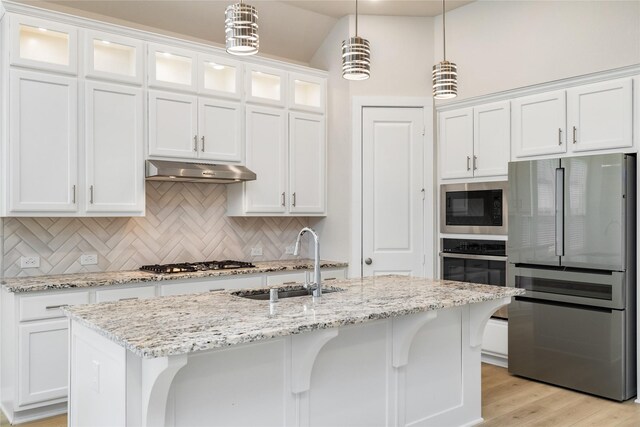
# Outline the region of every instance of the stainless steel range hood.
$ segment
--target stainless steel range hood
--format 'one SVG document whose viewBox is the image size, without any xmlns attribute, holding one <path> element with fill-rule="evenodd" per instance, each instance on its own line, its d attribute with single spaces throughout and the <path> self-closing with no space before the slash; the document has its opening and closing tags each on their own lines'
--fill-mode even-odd
<svg viewBox="0 0 640 427">
<path fill-rule="evenodd" d="M 193 163 L 173 161 L 146 160 L 146 179 L 152 181 L 174 181 L 204 183 L 220 183 L 227 184 L 253 180 L 256 180 L 256 174 L 244 166 L 234 165 L 212 164 Z"/>
</svg>

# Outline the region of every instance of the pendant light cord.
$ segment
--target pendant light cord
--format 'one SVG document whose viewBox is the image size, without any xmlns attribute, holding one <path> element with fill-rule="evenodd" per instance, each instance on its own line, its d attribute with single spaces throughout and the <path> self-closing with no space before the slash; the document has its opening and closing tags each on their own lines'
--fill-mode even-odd
<svg viewBox="0 0 640 427">
<path fill-rule="evenodd" d="M 445 17 L 445 0 L 443 0 L 442 3 L 443 17 L 442 21 L 443 31 L 443 60 L 446 61 L 446 36 Z"/>
<path fill-rule="evenodd" d="M 355 25 L 355 36 L 358 37 L 358 0 L 356 0 L 356 8 Z"/>
</svg>

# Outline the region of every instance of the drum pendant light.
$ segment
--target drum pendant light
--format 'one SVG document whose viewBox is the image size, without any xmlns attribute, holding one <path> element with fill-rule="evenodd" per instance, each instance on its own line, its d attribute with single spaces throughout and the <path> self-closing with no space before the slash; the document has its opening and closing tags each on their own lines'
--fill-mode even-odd
<svg viewBox="0 0 640 427">
<path fill-rule="evenodd" d="M 259 46 L 258 23 L 257 25 L 258 16 L 256 7 L 246 4 L 242 0 L 238 3 L 227 6 L 225 13 L 225 25 L 226 47 L 227 53 L 235 55 L 252 55 L 258 52 Z"/>
<path fill-rule="evenodd" d="M 443 38 L 443 59 L 444 60 L 433 66 L 432 79 L 433 77 L 433 97 L 436 99 L 450 99 L 457 96 L 457 68 L 456 64 L 446 60 L 446 42 L 445 19 L 445 0 L 442 0 L 443 12 L 442 16 Z"/>
<path fill-rule="evenodd" d="M 369 41 L 358 36 L 358 1 L 356 0 L 355 29 L 355 37 L 350 37 L 349 39 L 342 42 L 342 77 L 348 80 L 367 80 L 370 76 L 370 50 Z"/>
</svg>

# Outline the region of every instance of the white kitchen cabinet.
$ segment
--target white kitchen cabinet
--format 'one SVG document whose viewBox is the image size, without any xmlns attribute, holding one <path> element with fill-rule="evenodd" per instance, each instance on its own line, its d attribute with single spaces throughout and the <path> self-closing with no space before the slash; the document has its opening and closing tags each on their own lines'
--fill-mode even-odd
<svg viewBox="0 0 640 427">
<path fill-rule="evenodd" d="M 310 76 L 300 73 L 289 73 L 289 108 L 291 109 L 315 112 L 324 114 L 326 102 L 326 79 L 314 76 Z"/>
<path fill-rule="evenodd" d="M 242 105 L 237 102 L 223 101 L 212 98 L 149 90 L 149 157 L 170 158 L 188 160 L 197 159 L 218 161 L 224 163 L 240 163 L 243 159 L 243 151 L 242 130 L 243 126 Z"/>
<path fill-rule="evenodd" d="M 510 104 L 508 100 L 474 107 L 474 122 L 473 167 L 473 177 L 481 177 L 507 175 L 508 171 L 508 163 L 510 159 Z"/>
<path fill-rule="evenodd" d="M 440 169 L 442 179 L 473 177 L 472 165 L 473 149 L 473 108 L 464 109 L 449 111 L 440 113 L 439 118 L 439 133 Z"/>
<path fill-rule="evenodd" d="M 141 85 L 143 78 L 143 43 L 138 40 L 98 31 L 88 30 L 84 33 L 85 64 L 84 71 L 86 77 Z"/>
<path fill-rule="evenodd" d="M 441 177 L 443 179 L 482 177 L 507 175 L 510 149 L 510 101 L 503 101 L 461 109 L 442 112 L 439 116 L 439 141 Z"/>
<path fill-rule="evenodd" d="M 512 101 L 512 153 L 517 158 L 541 155 L 559 154 L 567 152 L 566 111 L 566 94 L 564 90 L 560 90 L 518 98 Z"/>
<path fill-rule="evenodd" d="M 71 74 L 76 74 L 78 65 L 77 61 L 78 31 L 75 27 L 37 18 L 14 14 L 10 18 L 10 37 L 11 41 L 10 54 L 10 65 L 26 67 Z"/>
<path fill-rule="evenodd" d="M 63 398 L 67 396 L 68 342 L 68 319 L 60 319 L 22 324 L 18 326 L 18 405 L 22 406 L 29 404 Z"/>
<path fill-rule="evenodd" d="M 197 156 L 197 109 L 198 105 L 196 96 L 149 90 L 149 156 L 195 159 Z"/>
<path fill-rule="evenodd" d="M 633 86 L 631 77 L 576 87 L 567 91 L 567 128 L 570 133 L 570 150 L 574 152 L 630 147 L 634 144 L 632 139 L 633 121 Z"/>
<path fill-rule="evenodd" d="M 242 63 L 225 57 L 201 54 L 198 54 L 198 93 L 207 95 L 238 100 L 242 99 L 243 89 L 243 67 Z"/>
<path fill-rule="evenodd" d="M 77 79 L 69 77 L 57 76 L 14 69 L 10 71 L 10 109 L 9 114 L 8 169 L 6 177 L 9 183 L 8 210 L 9 214 L 32 212 L 75 213 L 78 209 L 78 180 Z"/>
<path fill-rule="evenodd" d="M 277 106 L 284 106 L 286 101 L 286 91 L 287 73 L 282 70 L 250 64 L 245 65 L 246 74 L 245 79 L 246 85 L 245 89 L 247 102 Z"/>
<path fill-rule="evenodd" d="M 198 102 L 198 127 L 199 145 L 198 158 L 231 163 L 240 163 L 243 159 L 243 110 L 240 102 L 227 102 L 211 98 L 199 97 Z"/>
<path fill-rule="evenodd" d="M 258 175 L 256 180 L 234 185 L 232 187 L 244 186 L 244 211 L 248 213 L 256 213 L 269 214 L 286 212 L 287 194 L 287 142 L 286 113 L 281 109 L 262 107 L 246 107 L 246 166 Z"/>
<path fill-rule="evenodd" d="M 144 215 L 145 202 L 144 185 L 143 123 L 144 123 L 142 90 L 134 87 L 96 82 L 86 82 L 85 104 L 85 166 L 85 211 L 93 213 L 129 213 L 133 215 Z"/>
<path fill-rule="evenodd" d="M 325 212 L 326 161 L 325 126 L 324 116 L 319 115 L 290 112 L 289 117 L 289 212 L 299 214 L 320 214 Z"/>
<path fill-rule="evenodd" d="M 195 52 L 166 45 L 152 44 L 148 44 L 148 87 L 164 88 L 192 92 L 196 92 L 198 87 L 197 72 L 197 56 Z"/>
</svg>

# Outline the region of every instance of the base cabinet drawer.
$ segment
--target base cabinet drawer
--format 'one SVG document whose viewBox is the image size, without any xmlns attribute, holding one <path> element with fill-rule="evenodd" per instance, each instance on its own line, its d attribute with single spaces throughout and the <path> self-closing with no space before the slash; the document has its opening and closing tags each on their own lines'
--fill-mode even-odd
<svg viewBox="0 0 640 427">
<path fill-rule="evenodd" d="M 228 279 L 209 278 L 205 280 L 166 284 L 160 286 L 160 295 L 164 296 L 186 294 L 221 291 L 227 289 L 237 289 L 254 287 L 258 287 L 262 286 L 262 276 L 247 277 Z"/>
<path fill-rule="evenodd" d="M 89 304 L 89 292 L 60 293 L 54 292 L 52 293 L 34 296 L 26 296 L 20 297 L 19 304 L 19 320 L 24 321 L 53 318 L 64 317 L 64 315 L 60 308 L 66 305 Z"/>
<path fill-rule="evenodd" d="M 332 270 L 321 270 L 321 278 L 323 282 L 325 281 L 329 282 L 335 280 L 345 279 L 346 277 L 345 270 L 343 269 L 334 269 Z M 313 274 L 312 272 L 309 274 Z"/>
<path fill-rule="evenodd" d="M 307 279 L 307 274 L 304 270 L 303 272 L 290 273 L 284 274 L 279 274 L 267 276 L 267 285 L 270 286 L 285 285 L 306 283 Z"/>
<path fill-rule="evenodd" d="M 96 301 L 97 303 L 113 301 L 117 301 L 133 299 L 138 299 L 151 298 L 155 296 L 155 286 L 147 286 L 143 287 L 104 290 L 96 291 Z"/>
<path fill-rule="evenodd" d="M 62 398 L 66 398 L 68 380 L 67 376 L 68 368 L 68 320 L 66 319 L 50 320 L 18 325 L 18 350 L 19 354 L 18 369 L 18 406 L 30 404 Z"/>
</svg>

